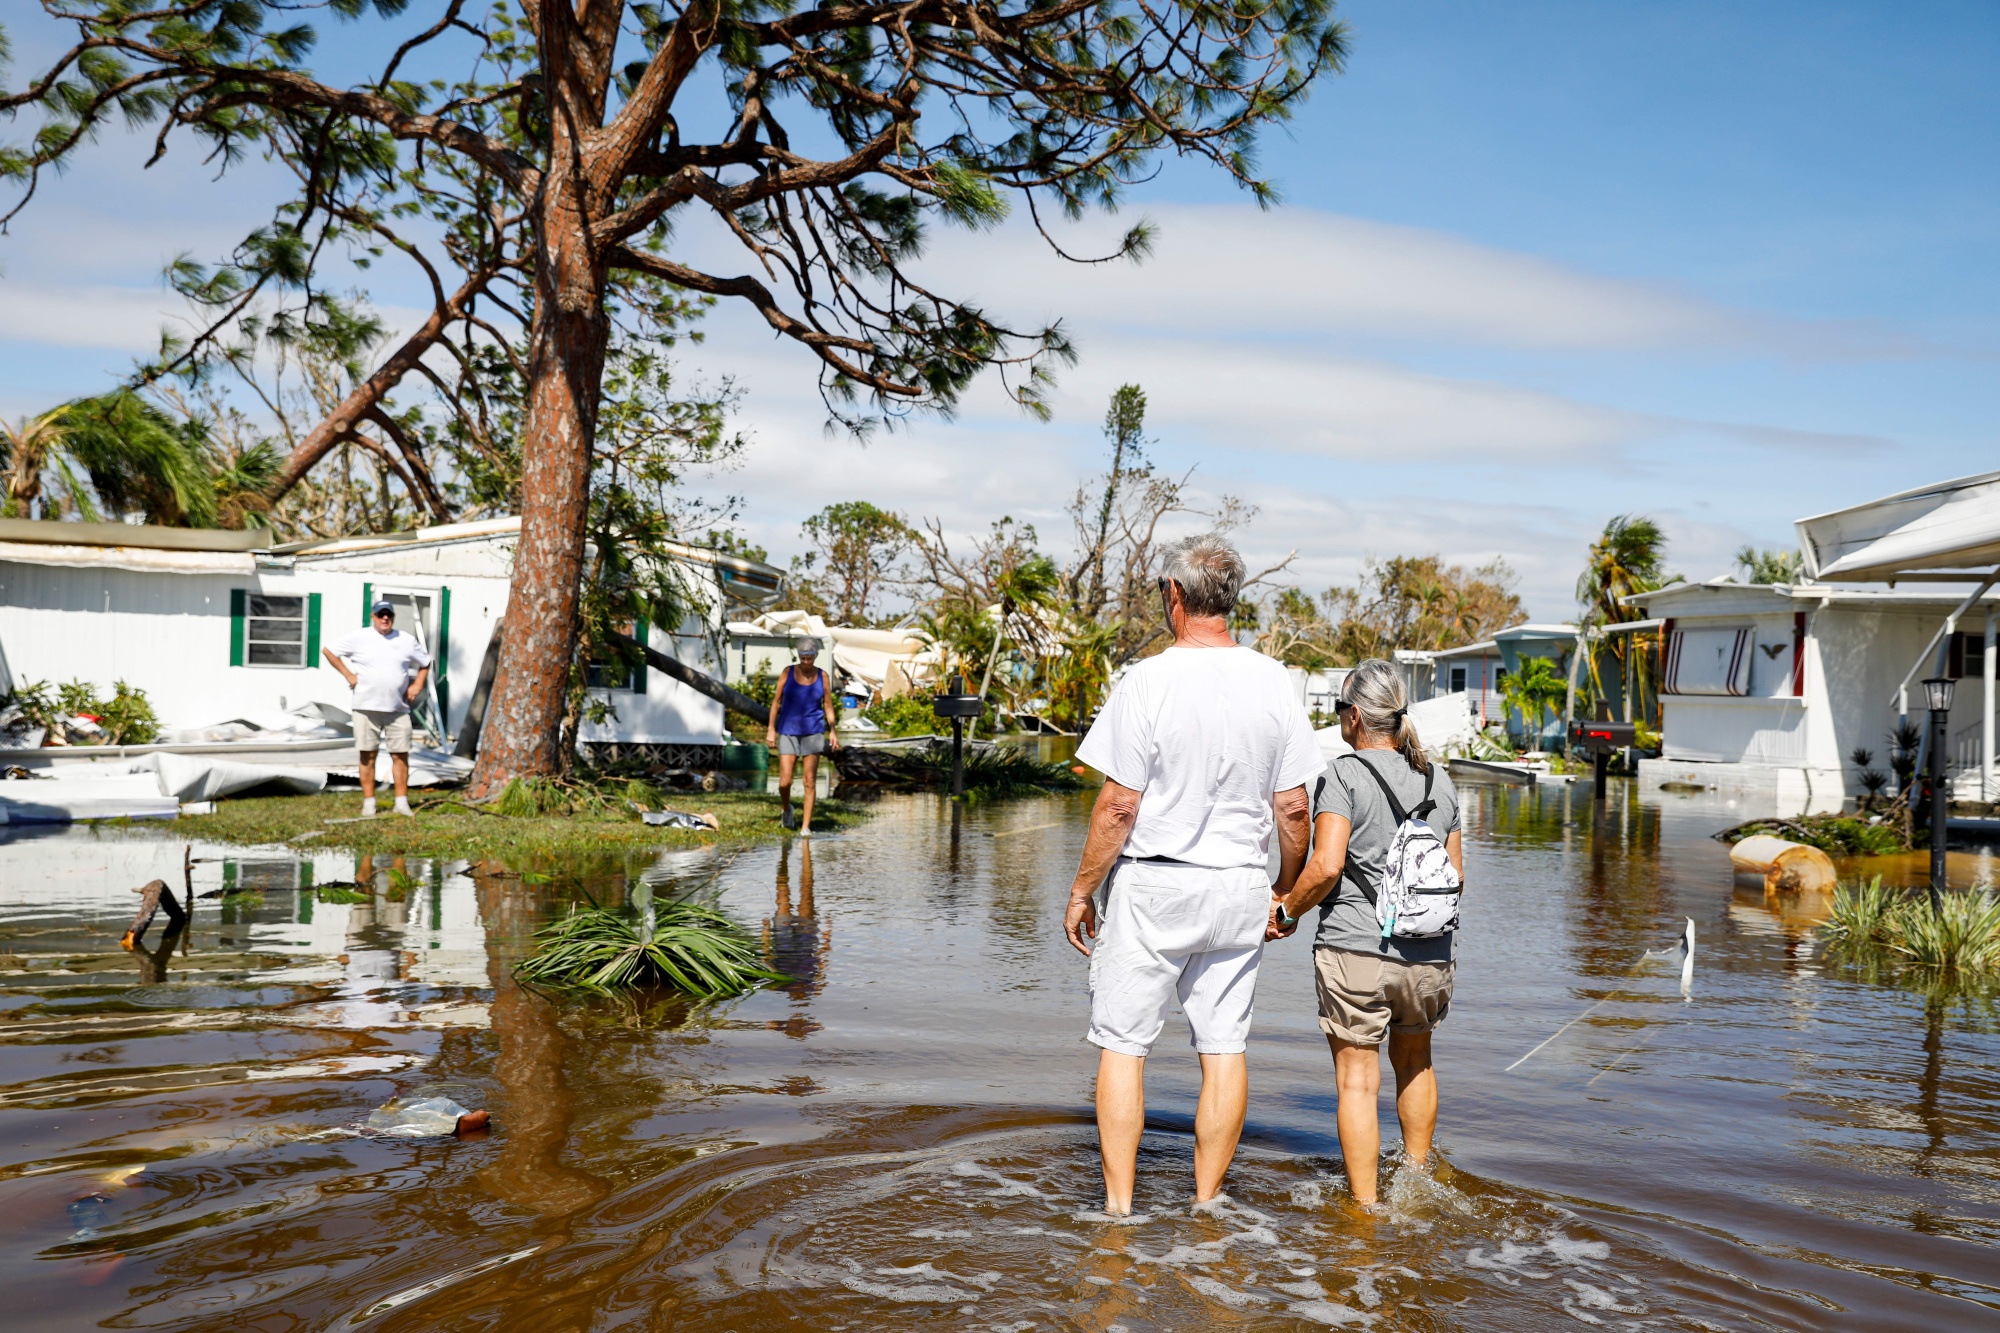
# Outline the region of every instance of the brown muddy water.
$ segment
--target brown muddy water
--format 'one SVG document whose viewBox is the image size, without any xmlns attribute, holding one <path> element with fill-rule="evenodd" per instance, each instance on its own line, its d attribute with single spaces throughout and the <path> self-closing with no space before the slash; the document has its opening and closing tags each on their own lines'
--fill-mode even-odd
<svg viewBox="0 0 2000 1333">
<path fill-rule="evenodd" d="M 623 866 L 567 867 L 548 881 L 499 867 L 196 847 L 200 911 L 184 950 L 154 958 L 117 949 L 138 882 L 178 874 L 181 843 L 86 829 L 0 842 L 0 1324 L 9 1329 L 472 1330 L 1261 1329 L 1995 1329 L 2000 1318 L 2000 1040 L 1991 1010 L 1859 983 L 1821 960 L 1807 908 L 1766 909 L 1761 892 L 1734 887 L 1715 830 L 1754 813 L 1706 796 L 1643 801 L 1622 786 L 1599 819 L 1581 789 L 1468 789 L 1467 902 L 1457 1000 L 1439 1039 L 1442 1168 L 1396 1173 L 1383 1215 L 1352 1211 L 1339 1168 L 1330 1062 L 1314 1021 L 1305 944 L 1293 940 L 1267 955 L 1251 1055 L 1252 1113 L 1226 1206 L 1195 1216 L 1188 1207 L 1195 1064 L 1179 1025 L 1155 1054 L 1137 1221 L 1115 1226 L 1099 1216 L 1082 962 L 1060 939 L 1059 912 L 1085 829 L 1086 796 L 951 809 L 931 796 L 892 797 L 853 832 L 732 856 L 685 852 L 633 867 L 656 892 L 708 892 L 763 937 L 794 985 L 699 1013 L 664 1003 L 554 1004 L 508 981 L 531 933 L 583 872 L 596 895 L 624 892 Z M 377 1138 L 362 1123 L 384 1101 L 437 1090 L 495 1114 L 491 1134 L 471 1141 Z M 1685 916 L 1697 923 L 1697 965 L 1686 997 L 1675 964 L 1641 959 L 1672 940 Z M 381 890 L 358 906 L 312 901 L 299 886 L 357 877 Z M 1991 879 L 1991 859 L 1963 856 L 1955 875 Z"/>
</svg>

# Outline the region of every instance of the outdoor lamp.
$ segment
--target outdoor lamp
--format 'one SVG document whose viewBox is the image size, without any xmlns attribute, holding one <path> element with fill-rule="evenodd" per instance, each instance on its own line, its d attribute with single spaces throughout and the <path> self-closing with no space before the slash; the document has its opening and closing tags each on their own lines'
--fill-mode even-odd
<svg viewBox="0 0 2000 1333">
<path fill-rule="evenodd" d="M 1930 727 L 1928 777 L 1930 789 L 1930 898 L 1934 914 L 1941 911 L 1941 897 L 1947 882 L 1947 850 L 1949 814 L 1949 788 L 1946 758 L 1948 716 L 1955 684 L 1950 678 L 1936 677 L 1922 681 L 1928 698 Z"/>
<path fill-rule="evenodd" d="M 1952 705 L 1955 682 L 1949 677 L 1926 678 L 1922 682 L 1928 697 L 1928 709 L 1933 712 L 1948 712 Z"/>
</svg>

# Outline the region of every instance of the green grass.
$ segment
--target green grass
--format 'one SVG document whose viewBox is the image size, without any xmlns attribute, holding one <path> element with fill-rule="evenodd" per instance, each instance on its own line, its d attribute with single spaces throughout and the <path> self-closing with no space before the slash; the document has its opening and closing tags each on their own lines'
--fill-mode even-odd
<svg viewBox="0 0 2000 1333">
<path fill-rule="evenodd" d="M 713 906 L 674 899 L 655 906 L 650 934 L 639 916 L 591 906 L 579 907 L 537 933 L 540 945 L 536 953 L 516 967 L 516 976 L 526 984 L 604 994 L 660 985 L 703 1000 L 723 999 L 788 979 L 763 967 L 756 939 Z"/>
<path fill-rule="evenodd" d="M 1831 953 L 1867 971 L 1877 979 L 1910 982 L 1925 990 L 1985 991 L 2000 985 L 2000 896 L 1988 888 L 1945 892 L 1934 910 L 1927 891 L 1886 889 L 1878 876 L 1869 881 L 1837 886 L 1830 918 L 1821 928 Z"/>
<path fill-rule="evenodd" d="M 361 798 L 352 791 L 219 802 L 214 814 L 184 817 L 168 825 L 143 820 L 116 827 L 127 836 L 190 838 L 235 845 L 292 844 L 300 848 L 338 848 L 358 853 L 503 860 L 570 858 L 619 850 L 710 845 L 747 846 L 782 838 L 777 797 L 759 792 L 665 793 L 653 807 L 715 812 L 721 823 L 720 831 L 663 829 L 643 825 L 635 812 L 606 804 L 595 811 L 508 815 L 468 809 L 460 792 L 413 792 L 414 817 L 383 815 L 371 821 L 332 823 L 328 820 L 357 820 Z M 815 804 L 815 832 L 828 832 L 851 826 L 863 817 L 859 805 L 826 799 Z"/>
</svg>

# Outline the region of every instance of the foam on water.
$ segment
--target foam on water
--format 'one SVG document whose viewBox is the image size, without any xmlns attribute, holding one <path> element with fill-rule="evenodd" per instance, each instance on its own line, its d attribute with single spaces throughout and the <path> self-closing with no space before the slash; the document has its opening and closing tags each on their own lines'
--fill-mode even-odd
<svg viewBox="0 0 2000 1333">
<path fill-rule="evenodd" d="M 734 1233 L 726 1247 L 676 1267 L 700 1294 L 677 1306 L 686 1328 L 723 1327 L 760 1294 L 779 1299 L 770 1317 L 824 1310 L 830 1294 L 853 1322 L 913 1326 L 928 1317 L 965 1327 L 1013 1330 L 1122 1326 L 1131 1333 L 1204 1326 L 1268 1328 L 1431 1326 L 1440 1310 L 1467 1327 L 1539 1328 L 1642 1318 L 1661 1305 L 1642 1284 L 1610 1268 L 1615 1241 L 1591 1234 L 1567 1211 L 1537 1201 L 1459 1188 L 1450 1169 L 1389 1168 L 1381 1211 L 1356 1211 L 1331 1163 L 1247 1148 L 1230 1172 L 1230 1192 L 1198 1207 L 1190 1200 L 1191 1142 L 1150 1134 L 1141 1155 L 1138 1205 L 1132 1218 L 1110 1219 L 1088 1207 L 1100 1186 L 1092 1134 L 1068 1127 L 1000 1133 L 962 1145 L 844 1166 L 837 1158 L 778 1173 L 731 1193 Z M 1621 1255 L 1621 1269 L 1644 1270 L 1646 1255 Z M 812 1301 L 786 1302 L 785 1293 L 811 1291 Z M 1692 1327 L 1671 1319 L 1652 1326 Z M 739 1211 L 757 1199 L 754 1217 Z"/>
</svg>

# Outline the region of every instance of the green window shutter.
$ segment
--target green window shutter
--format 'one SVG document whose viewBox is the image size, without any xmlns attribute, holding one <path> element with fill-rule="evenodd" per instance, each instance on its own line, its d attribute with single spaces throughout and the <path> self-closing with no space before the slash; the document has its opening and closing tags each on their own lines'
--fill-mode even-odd
<svg viewBox="0 0 2000 1333">
<path fill-rule="evenodd" d="M 441 587 L 439 591 L 439 603 L 436 640 L 433 650 L 433 677 L 440 711 L 448 720 L 449 708 L 448 670 L 451 593 L 449 588 Z"/>
<path fill-rule="evenodd" d="M 631 691 L 638 694 L 645 694 L 650 667 L 643 657 L 633 669 L 631 677 Z M 649 643 L 649 622 L 645 616 L 641 616 L 635 621 L 633 638 L 643 647 Z"/>
<path fill-rule="evenodd" d="M 373 584 L 365 582 L 362 586 L 361 613 L 360 624 L 364 627 L 369 626 L 372 622 L 370 614 L 373 602 Z"/>
<path fill-rule="evenodd" d="M 311 667 L 321 660 L 322 594 L 312 593 L 307 596 L 307 606 L 304 666 Z"/>
<path fill-rule="evenodd" d="M 248 592 L 243 589 L 232 589 L 230 595 L 231 619 L 230 666 L 241 666 L 245 664 L 246 624 Z"/>
</svg>

